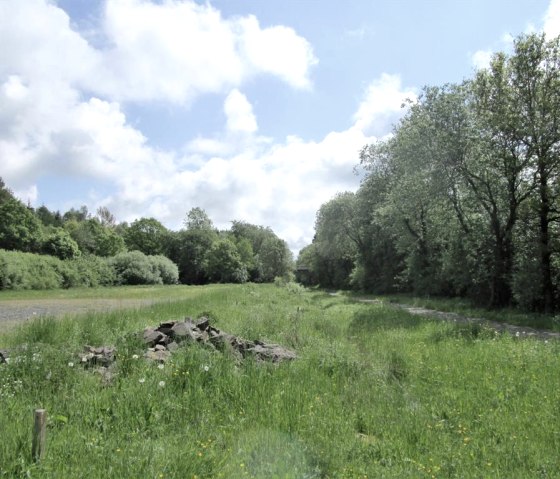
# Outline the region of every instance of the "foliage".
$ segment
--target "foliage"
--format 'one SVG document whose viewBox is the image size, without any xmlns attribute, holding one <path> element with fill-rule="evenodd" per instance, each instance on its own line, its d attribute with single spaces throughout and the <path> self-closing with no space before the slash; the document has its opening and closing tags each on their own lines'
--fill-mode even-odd
<svg viewBox="0 0 560 479">
<path fill-rule="evenodd" d="M 512 54 L 496 53 L 487 69 L 482 69 L 461 84 L 424 88 L 418 99 L 406 105 L 407 110 L 390 137 L 362 148 L 360 159 L 365 175 L 358 193 L 341 193 L 322 206 L 318 213 L 313 248 L 303 250 L 301 264 L 305 263 L 315 283 L 330 287 L 348 287 L 379 292 L 409 291 L 417 294 L 470 297 L 480 304 L 496 308 L 512 305 L 547 312 L 559 309 L 560 245 L 556 238 L 560 229 L 560 38 L 549 40 L 543 35 L 532 34 L 517 37 Z"/>
<path fill-rule="evenodd" d="M 41 242 L 41 226 L 39 221 L 30 209 L 27 207 L 16 198 L 8 198 L 0 203 L 0 248 L 11 250 L 17 250 L 29 252 L 37 251 Z"/>
<path fill-rule="evenodd" d="M 116 277 L 117 284 L 128 285 L 153 284 L 173 284 L 177 282 L 178 275 L 178 271 L 175 265 L 168 259 L 162 256 L 148 256 L 139 251 L 131 251 L 122 253 L 108 259 L 109 265 L 114 269 Z"/>
<path fill-rule="evenodd" d="M 248 277 L 247 270 L 242 261 L 236 245 L 228 239 L 218 239 L 211 247 L 206 257 L 206 270 L 209 277 L 210 281 L 221 283 L 243 283 L 247 281 Z"/>
<path fill-rule="evenodd" d="M 147 255 L 160 255 L 166 252 L 168 237 L 168 230 L 158 221 L 154 218 L 142 218 L 134 221 L 126 231 L 124 238 L 128 250 L 137 250 Z"/>
<path fill-rule="evenodd" d="M 63 260 L 67 259 L 71 259 L 79 257 L 81 253 L 78 244 L 75 242 L 67 231 L 61 228 L 57 228 L 45 236 L 42 245 L 42 252 L 46 254 L 51 255 Z"/>
<path fill-rule="evenodd" d="M 113 256 L 126 250 L 124 239 L 110 228 L 104 227 L 97 218 L 90 218 L 83 221 L 78 222 L 74 220 L 67 221 L 64 226 L 78 245 L 82 253 L 105 257 Z"/>
</svg>

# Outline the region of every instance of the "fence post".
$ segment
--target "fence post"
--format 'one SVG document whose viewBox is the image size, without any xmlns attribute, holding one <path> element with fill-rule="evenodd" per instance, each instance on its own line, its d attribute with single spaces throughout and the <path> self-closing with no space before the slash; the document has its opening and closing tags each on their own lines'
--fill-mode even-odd
<svg viewBox="0 0 560 479">
<path fill-rule="evenodd" d="M 46 434 L 47 412 L 45 409 L 36 409 L 34 412 L 34 421 L 32 445 L 32 457 L 34 462 L 39 462 L 43 457 L 45 452 L 46 444 Z"/>
</svg>

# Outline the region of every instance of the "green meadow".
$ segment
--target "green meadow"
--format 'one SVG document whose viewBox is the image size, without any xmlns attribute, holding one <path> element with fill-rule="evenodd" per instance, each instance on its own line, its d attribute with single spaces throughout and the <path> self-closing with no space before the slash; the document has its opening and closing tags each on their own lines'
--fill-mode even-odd
<svg viewBox="0 0 560 479">
<path fill-rule="evenodd" d="M 461 326 L 418 317 L 382 304 L 362 304 L 347 297 L 306 290 L 290 283 L 286 286 L 244 284 L 240 285 L 116 288 L 104 290 L 0 294 L 0 312 L 3 300 L 46 297 L 155 298 L 157 303 L 143 308 L 60 318 L 42 317 L 0 334 L 0 347 L 12 351 L 9 364 L 0 364 L 0 478 L 8 478 L 390 478 L 560 478 L 560 343 L 502 337 L 477 325 Z M 136 332 L 163 321 L 207 315 L 216 327 L 247 339 L 265 339 L 296 350 L 299 359 L 277 365 L 244 360 L 196 344 L 180 350 L 163 366 L 142 359 L 143 345 Z M 111 379 L 81 366 L 78 355 L 85 345 L 116 345 L 119 355 Z M 47 449 L 43 460 L 35 464 L 31 457 L 33 410 L 40 407 L 48 410 Z"/>
</svg>

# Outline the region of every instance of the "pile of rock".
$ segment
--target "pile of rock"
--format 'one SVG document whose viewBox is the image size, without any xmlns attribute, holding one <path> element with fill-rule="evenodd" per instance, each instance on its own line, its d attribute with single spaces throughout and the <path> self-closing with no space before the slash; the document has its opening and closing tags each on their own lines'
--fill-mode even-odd
<svg viewBox="0 0 560 479">
<path fill-rule="evenodd" d="M 80 356 L 81 360 L 81 363 L 88 367 L 103 367 L 107 368 L 115 361 L 116 357 L 116 348 L 107 346 L 96 347 L 88 346 L 84 346 L 84 353 Z"/>
<path fill-rule="evenodd" d="M 9 352 L 6 350 L 0 350 L 0 364 L 9 362 Z"/>
<path fill-rule="evenodd" d="M 167 360 L 175 350 L 185 344 L 194 343 L 200 343 L 222 351 L 229 351 L 241 358 L 252 357 L 258 360 L 277 362 L 295 359 L 297 357 L 295 352 L 276 344 L 247 340 L 225 333 L 210 325 L 209 318 L 201 317 L 194 323 L 191 317 L 180 321 L 173 321 L 161 323 L 157 328 L 146 328 L 143 333 L 143 339 L 148 348 L 145 357 L 149 359 L 162 362 Z"/>
</svg>

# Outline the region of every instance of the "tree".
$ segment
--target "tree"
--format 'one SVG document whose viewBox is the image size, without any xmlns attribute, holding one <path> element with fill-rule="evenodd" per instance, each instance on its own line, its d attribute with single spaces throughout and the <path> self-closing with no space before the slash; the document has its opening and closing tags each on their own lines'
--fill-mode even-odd
<svg viewBox="0 0 560 479">
<path fill-rule="evenodd" d="M 124 238 L 126 245 L 129 250 L 137 250 L 142 252 L 147 255 L 154 255 L 165 254 L 169 237 L 169 232 L 160 222 L 153 218 L 141 218 L 134 221 L 126 231 Z"/>
<path fill-rule="evenodd" d="M 103 227 L 97 218 L 91 218 L 80 222 L 73 220 L 67 221 L 64 226 L 71 236 L 77 243 L 82 253 L 91 254 L 104 257 L 113 256 L 126 250 L 124 239 L 110 228 Z"/>
<path fill-rule="evenodd" d="M 104 227 L 110 228 L 114 228 L 116 225 L 116 219 L 114 215 L 110 211 L 107 207 L 103 206 L 97 208 L 96 217 Z"/>
<path fill-rule="evenodd" d="M 234 243 L 226 238 L 216 241 L 211 247 L 206 257 L 206 270 L 209 278 L 212 282 L 229 283 L 242 283 L 247 281 L 248 275 L 247 270 L 243 263 Z"/>
<path fill-rule="evenodd" d="M 62 260 L 69 259 L 73 259 L 79 257 L 81 253 L 78 244 L 72 238 L 68 232 L 61 228 L 56 228 L 45 237 L 42 246 L 43 253 L 57 257 Z"/>
<path fill-rule="evenodd" d="M 41 241 L 41 226 L 39 221 L 32 211 L 16 198 L 10 198 L 0 203 L 0 248 L 11 250 L 17 250 L 27 252 L 33 252 L 38 251 Z"/>
<path fill-rule="evenodd" d="M 258 254 L 258 258 L 261 264 L 263 274 L 261 279 L 266 282 L 270 282 L 274 280 L 275 277 L 283 277 L 293 270 L 293 259 L 292 254 L 285 241 L 276 237 L 274 238 L 268 238 L 264 241 Z"/>
<path fill-rule="evenodd" d="M 211 220 L 207 214 L 205 210 L 199 207 L 193 207 L 187 214 L 184 224 L 187 230 L 213 230 L 214 228 L 213 224 Z"/>
</svg>

